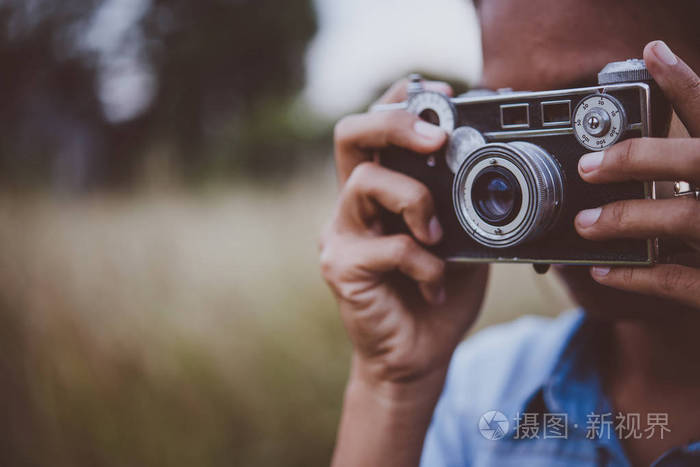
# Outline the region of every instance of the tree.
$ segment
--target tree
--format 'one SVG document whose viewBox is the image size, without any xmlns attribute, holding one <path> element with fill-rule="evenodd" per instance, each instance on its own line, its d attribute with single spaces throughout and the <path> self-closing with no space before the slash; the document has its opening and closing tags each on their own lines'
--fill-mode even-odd
<svg viewBox="0 0 700 467">
<path fill-rule="evenodd" d="M 315 29 L 315 18 L 309 0 L 290 0 L 283 2 L 268 0 L 143 0 L 146 11 L 114 47 L 135 47 L 153 77 L 156 93 L 146 109 L 129 121 L 111 122 L 105 116 L 99 92 L 103 60 L 98 51 L 84 46 L 91 22 L 112 0 L 85 0 L 39 1 L 9 0 L 0 5 L 0 21 L 6 34 L 0 38 L 0 56 L 5 72 L 0 75 L 0 171 L 5 183 L 52 182 L 62 188 L 81 189 L 108 184 L 122 185 L 133 180 L 145 154 L 157 145 L 164 145 L 185 176 L 199 178 L 216 171 L 252 173 L 269 173 L 276 167 L 283 170 L 304 153 L 287 121 L 280 119 L 303 80 L 303 52 Z"/>
</svg>

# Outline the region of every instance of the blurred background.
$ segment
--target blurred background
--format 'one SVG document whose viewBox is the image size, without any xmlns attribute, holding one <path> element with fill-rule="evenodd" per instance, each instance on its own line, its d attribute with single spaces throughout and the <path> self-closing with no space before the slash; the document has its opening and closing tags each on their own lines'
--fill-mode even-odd
<svg viewBox="0 0 700 467">
<path fill-rule="evenodd" d="M 465 88 L 478 81 L 481 61 L 478 26 L 469 0 L 74 0 L 0 0 L 0 302 L 0 464 L 10 466 L 309 466 L 329 463 L 351 351 L 331 296 L 319 276 L 316 246 L 318 232 L 332 209 L 336 191 L 332 158 L 332 126 L 341 115 L 363 110 L 388 84 L 414 70 Z M 537 277 L 528 266 L 496 266 L 485 309 L 476 329 L 528 313 L 555 314 L 571 305 L 551 276 Z"/>
</svg>

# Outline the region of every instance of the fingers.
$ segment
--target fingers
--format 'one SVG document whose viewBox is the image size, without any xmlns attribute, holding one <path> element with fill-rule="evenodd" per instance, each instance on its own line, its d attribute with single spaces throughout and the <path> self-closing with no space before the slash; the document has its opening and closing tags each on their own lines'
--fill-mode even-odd
<svg viewBox="0 0 700 467">
<path fill-rule="evenodd" d="M 700 203 L 694 200 L 669 200 L 637 200 L 621 201 L 599 208 L 583 211 L 576 217 L 575 224 L 577 231 L 582 237 L 592 240 L 603 240 L 615 238 L 632 238 L 677 237 L 696 242 L 700 235 Z M 700 270 L 679 265 L 658 265 L 652 268 L 619 268 L 597 267 L 591 269 L 592 277 L 599 283 L 622 290 L 670 298 L 695 307 L 700 306 Z"/>
<path fill-rule="evenodd" d="M 342 298 L 350 300 L 361 300 L 362 289 L 351 288 L 363 280 L 375 279 L 385 273 L 398 271 L 417 282 L 424 298 L 430 303 L 440 304 L 446 300 L 444 284 L 445 263 L 422 247 L 408 235 L 395 235 L 391 236 L 370 238 L 343 236 L 337 237 L 334 245 L 326 245 L 321 256 L 321 261 L 324 277 Z"/>
<path fill-rule="evenodd" d="M 443 232 L 435 213 L 433 198 L 426 186 L 409 176 L 392 171 L 373 163 L 366 162 L 356 167 L 342 192 L 337 219 L 337 228 L 341 231 L 349 231 L 363 235 L 376 221 L 382 208 L 401 215 L 413 235 L 425 244 L 434 244 L 440 241 Z"/>
<path fill-rule="evenodd" d="M 575 226 L 578 233 L 583 237 L 590 240 L 605 240 L 615 238 L 634 238 L 677 237 L 689 240 L 700 240 L 700 203 L 693 199 L 667 199 L 665 200 L 630 200 L 616 202 L 603 207 L 580 212 L 575 219 Z"/>
<path fill-rule="evenodd" d="M 379 104 L 386 104 L 402 102 L 407 99 L 407 92 L 409 81 L 408 77 L 401 80 L 393 84 L 379 99 L 376 103 Z M 450 85 L 444 82 L 434 81 L 424 81 L 423 84 L 424 88 L 429 91 L 439 92 L 451 96 L 453 95 L 453 91 Z"/>
<path fill-rule="evenodd" d="M 604 151 L 587 154 L 581 157 L 578 168 L 580 176 L 588 183 L 609 183 L 629 180 L 648 181 L 668 181 L 683 180 L 695 183 L 700 183 L 700 139 L 681 138 L 677 139 L 645 138 L 626 140 L 611 147 Z"/>
<path fill-rule="evenodd" d="M 402 111 L 355 115 L 344 118 L 335 127 L 336 161 L 338 176 L 341 187 L 356 165 L 372 159 L 374 150 L 383 148 L 389 145 L 397 145 L 421 153 L 431 153 L 443 145 L 447 136 L 440 128 L 423 122 L 417 117 Z M 401 102 L 407 99 L 408 78 L 395 83 L 376 103 L 383 104 Z M 423 83 L 426 90 L 436 91 L 450 96 L 454 95 L 452 89 L 446 82 L 427 81 Z"/>
<path fill-rule="evenodd" d="M 662 181 L 684 180 L 700 185 L 700 139 L 658 139 L 644 138 L 624 141 L 602 152 L 584 155 L 579 162 L 579 174 L 588 183 L 608 183 L 628 180 L 649 181 L 653 180 Z M 576 229 L 582 237 L 593 240 L 616 238 L 680 237 L 692 243 L 700 237 L 700 203 L 694 200 L 632 200 L 618 202 L 599 208 L 582 211 L 575 220 Z M 700 270 L 680 265 L 658 265 L 651 268 L 619 268 L 595 267 L 591 269 L 592 278 L 602 284 L 622 290 L 668 298 L 696 307 L 700 307 Z M 700 137 L 700 78 L 661 41 L 654 41 L 645 46 L 644 57 L 647 67 L 685 125 L 692 137 Z"/>
<path fill-rule="evenodd" d="M 672 104 L 675 110 L 692 136 L 700 138 L 700 78 L 690 67 L 673 53 L 663 41 L 653 41 L 644 48 L 644 58 L 647 68 Z"/>
<path fill-rule="evenodd" d="M 401 110 L 347 116 L 335 126 L 336 165 L 341 185 L 345 182 L 354 168 L 361 163 L 370 160 L 373 156 L 373 150 L 384 148 L 391 145 L 402 147 L 417 153 L 427 154 L 435 152 L 445 143 L 447 136 L 445 132 L 437 126 L 429 124 L 423 121 L 416 116 Z"/>
<path fill-rule="evenodd" d="M 700 270 L 678 265 L 657 265 L 650 268 L 617 268 L 597 267 L 591 268 L 591 274 L 594 280 L 601 284 L 622 290 L 668 298 L 687 304 L 693 307 L 700 307 Z"/>
<path fill-rule="evenodd" d="M 365 253 L 358 255 L 357 261 L 364 269 L 380 273 L 397 270 L 416 281 L 416 282 L 432 284 L 440 282 L 444 274 L 444 262 L 420 246 L 410 236 L 402 234 L 391 236 L 366 239 L 364 247 Z"/>
<path fill-rule="evenodd" d="M 683 180 L 700 183 L 700 139 L 665 139 L 643 138 L 624 141 L 604 151 L 584 155 L 579 162 L 579 173 L 584 180 L 590 183 L 606 183 L 629 180 L 637 180 L 641 181 L 660 180 L 668 181 Z M 646 66 L 671 103 L 688 130 L 691 136 L 700 136 L 700 78 L 661 41 L 654 41 L 646 45 L 644 52 Z"/>
</svg>

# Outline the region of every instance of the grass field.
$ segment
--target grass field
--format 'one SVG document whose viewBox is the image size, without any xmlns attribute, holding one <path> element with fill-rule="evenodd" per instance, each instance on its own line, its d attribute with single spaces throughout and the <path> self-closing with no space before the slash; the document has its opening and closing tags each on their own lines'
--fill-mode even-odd
<svg viewBox="0 0 700 467">
<path fill-rule="evenodd" d="M 127 195 L 96 195 L 78 198 L 7 194 L 0 199 L 0 276 L 3 286 L 0 295 L 0 365 L 4 421 L 0 434 L 1 465 L 54 466 L 310 466 L 327 464 L 331 452 L 348 363 L 349 347 L 332 299 L 318 274 L 316 235 L 331 209 L 336 191 L 332 175 L 323 171 L 277 187 L 240 186 L 189 192 L 166 189 Z M 528 266 L 496 266 L 485 309 L 477 328 L 529 313 L 554 314 L 570 305 L 551 276 L 537 277 Z"/>
</svg>

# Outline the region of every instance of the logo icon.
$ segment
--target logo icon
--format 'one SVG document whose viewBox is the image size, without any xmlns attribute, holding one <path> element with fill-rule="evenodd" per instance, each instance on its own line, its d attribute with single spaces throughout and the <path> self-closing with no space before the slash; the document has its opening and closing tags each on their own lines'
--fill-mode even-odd
<svg viewBox="0 0 700 467">
<path fill-rule="evenodd" d="M 483 414 L 480 418 L 478 425 L 479 431 L 484 438 L 488 440 L 500 440 L 509 432 L 509 422 L 507 417 L 500 411 L 490 411 Z"/>
</svg>

